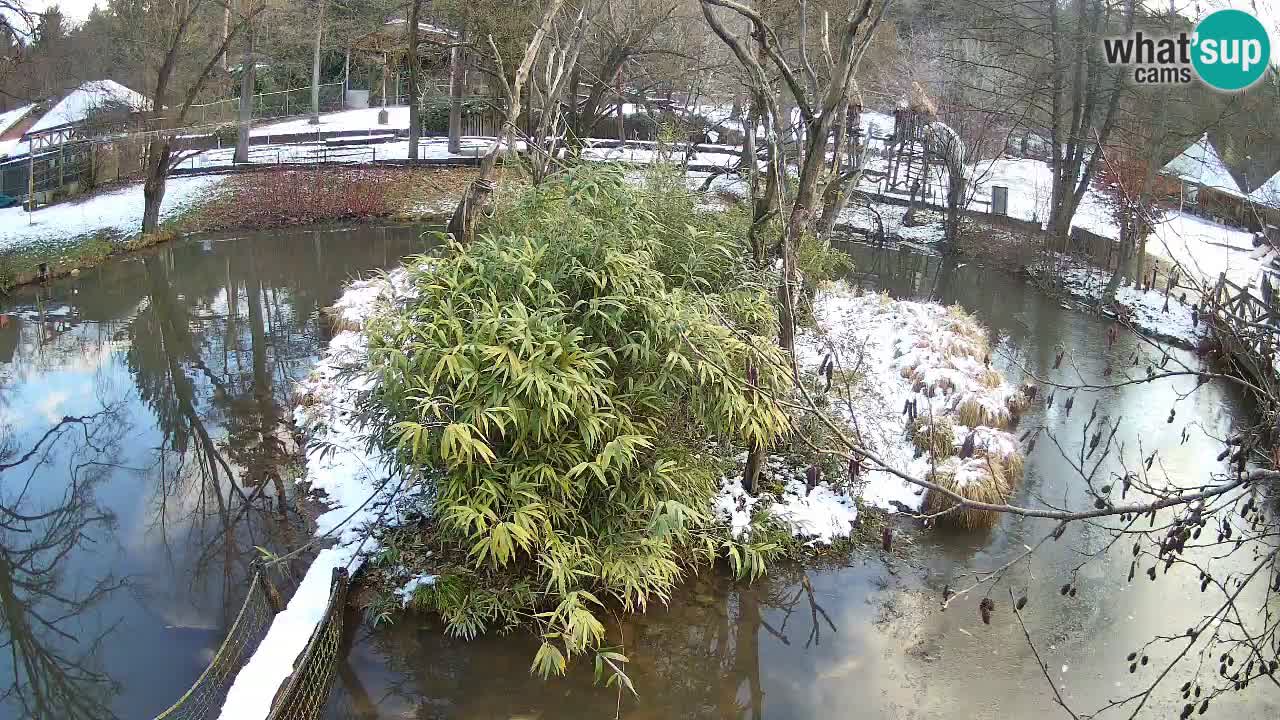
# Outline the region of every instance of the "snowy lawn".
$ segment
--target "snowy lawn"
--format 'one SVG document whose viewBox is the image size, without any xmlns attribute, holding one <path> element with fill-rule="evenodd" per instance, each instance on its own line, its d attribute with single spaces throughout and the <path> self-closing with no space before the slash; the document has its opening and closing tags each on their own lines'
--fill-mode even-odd
<svg viewBox="0 0 1280 720">
<path fill-rule="evenodd" d="M 352 131 L 404 130 L 409 128 L 409 106 L 393 106 L 387 108 L 388 116 L 388 124 L 380 125 L 377 121 L 380 108 L 367 108 L 320 114 L 320 126 L 310 124 L 307 116 L 267 124 L 251 129 L 251 135 L 258 136 L 308 133 L 316 132 L 318 126 L 321 132 Z"/>
<path fill-rule="evenodd" d="M 105 232 L 118 237 L 126 237 L 140 233 L 144 205 L 142 183 L 136 183 L 121 188 L 42 208 L 33 213 L 28 213 L 20 207 L 0 209 L 0 251 L 44 250 L 51 253 L 71 246 L 80 238 L 100 232 Z M 174 177 L 168 180 L 161 211 L 161 222 L 173 219 L 197 204 L 225 179 L 220 176 Z"/>
<path fill-rule="evenodd" d="M 1184 213 L 1172 212 L 1155 229 L 1147 244 L 1148 253 L 1161 257 L 1182 267 L 1185 273 L 1198 275 L 1200 281 L 1211 286 L 1223 272 L 1231 280 L 1242 286 L 1254 280 L 1260 267 L 1258 254 L 1252 243 L 1254 235 L 1249 231 L 1228 227 L 1212 221 Z"/>
</svg>

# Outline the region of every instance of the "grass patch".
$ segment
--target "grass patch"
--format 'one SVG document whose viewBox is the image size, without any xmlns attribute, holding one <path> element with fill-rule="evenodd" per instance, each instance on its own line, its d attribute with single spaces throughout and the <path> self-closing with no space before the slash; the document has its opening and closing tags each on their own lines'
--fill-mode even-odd
<svg viewBox="0 0 1280 720">
<path fill-rule="evenodd" d="M 1003 504 L 1012 488 L 1005 464 L 997 457 L 989 456 L 961 460 L 954 458 L 938 466 L 926 476 L 928 480 L 971 501 L 993 504 Z M 956 501 L 942 493 L 930 491 L 926 493 L 923 509 L 926 514 L 947 513 L 939 518 L 948 524 L 969 529 L 983 529 L 995 527 L 1002 513 L 969 507 L 957 507 Z"/>
<path fill-rule="evenodd" d="M 30 247 L 8 252 L 0 252 L 0 292 L 6 292 L 18 286 L 41 280 L 42 276 L 50 279 L 69 275 L 94 266 L 114 256 L 171 240 L 177 236 L 177 226 L 170 222 L 155 233 L 123 239 L 104 231 L 81 237 L 64 246 L 54 248 Z"/>
<path fill-rule="evenodd" d="M 955 433 L 951 422 L 944 417 L 930 418 L 921 416 L 908 426 L 908 432 L 915 447 L 923 452 L 927 452 L 937 458 L 947 457 L 952 453 L 955 443 Z"/>
</svg>

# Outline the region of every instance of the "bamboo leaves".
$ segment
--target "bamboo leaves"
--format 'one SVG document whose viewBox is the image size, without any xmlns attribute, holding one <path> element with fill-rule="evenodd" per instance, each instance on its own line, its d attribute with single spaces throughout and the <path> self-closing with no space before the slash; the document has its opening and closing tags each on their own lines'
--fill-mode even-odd
<svg viewBox="0 0 1280 720">
<path fill-rule="evenodd" d="M 604 597 L 632 610 L 666 598 L 688 570 L 723 555 L 741 577 L 758 577 L 777 546 L 764 542 L 745 544 L 729 540 L 710 510 L 725 462 L 707 449 L 749 442 L 769 446 L 788 430 L 788 419 L 772 398 L 790 388 L 788 362 L 770 338 L 777 325 L 766 285 L 748 265 L 742 238 L 696 212 L 685 193 L 635 192 L 613 168 L 576 167 L 509 199 L 473 242 L 415 267 L 415 300 L 371 325 L 370 350 L 381 380 L 373 411 L 388 419 L 386 436 L 411 474 L 433 471 L 438 541 L 467 559 L 447 594 L 433 590 L 433 603 L 453 631 L 466 636 L 533 617 L 543 641 L 531 669 L 544 676 L 561 674 L 573 656 L 590 652 L 611 681 L 626 684 L 624 656 L 601 649 L 605 632 L 597 616 Z M 546 588 L 541 592 L 505 593 L 512 586 Z"/>
</svg>

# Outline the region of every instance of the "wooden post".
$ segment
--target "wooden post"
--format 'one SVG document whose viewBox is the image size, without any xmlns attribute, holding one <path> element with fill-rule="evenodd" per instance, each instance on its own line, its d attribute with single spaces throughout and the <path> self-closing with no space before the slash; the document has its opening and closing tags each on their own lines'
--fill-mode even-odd
<svg viewBox="0 0 1280 720">
<path fill-rule="evenodd" d="M 28 144 L 29 162 L 28 203 L 28 215 L 29 225 L 33 224 L 32 216 L 35 209 L 35 193 L 34 170 L 34 143 L 30 140 Z"/>
</svg>

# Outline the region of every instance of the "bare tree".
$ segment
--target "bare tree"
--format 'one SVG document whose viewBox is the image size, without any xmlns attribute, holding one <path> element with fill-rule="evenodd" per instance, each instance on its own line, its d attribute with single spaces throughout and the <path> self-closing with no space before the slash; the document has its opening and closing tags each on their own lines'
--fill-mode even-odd
<svg viewBox="0 0 1280 720">
<path fill-rule="evenodd" d="M 323 36 L 324 38 L 325 14 L 325 0 L 317 0 L 317 16 L 312 71 L 311 96 L 312 111 L 311 124 L 316 125 L 320 124 L 320 70 Z M 422 0 L 414 0 L 415 10 Z"/>
<path fill-rule="evenodd" d="M 166 176 L 175 162 L 172 141 L 175 130 L 185 124 L 190 109 L 205 87 L 227 48 L 264 8 L 263 4 L 255 3 L 239 13 L 224 39 L 212 48 L 200 41 L 204 29 L 220 23 L 227 3 L 222 0 L 188 0 L 156 6 L 137 0 L 129 0 L 114 7 L 123 26 L 130 29 L 128 39 L 142 67 L 155 68 L 150 79 L 150 107 L 146 115 L 148 136 L 145 157 L 143 232 L 150 233 L 158 230 L 160 210 L 164 197 Z M 185 66 L 182 75 L 178 73 L 180 65 Z"/>
<path fill-rule="evenodd" d="M 448 232 L 455 240 L 464 244 L 470 242 L 474 234 L 476 220 L 486 207 L 493 190 L 493 181 L 498 155 L 504 146 L 514 147 L 516 123 L 520 115 L 522 93 L 538 55 L 541 46 L 564 0 L 550 0 L 545 9 L 541 21 L 525 49 L 523 60 L 516 69 L 513 81 L 508 81 L 501 55 L 491 35 L 488 39 L 506 101 L 502 113 L 500 128 L 491 147 L 482 160 L 478 177 L 471 182 L 454 212 L 448 226 Z"/>
<path fill-rule="evenodd" d="M 584 4 L 568 29 L 568 38 L 563 40 L 557 36 L 546 57 L 544 71 L 533 73 L 531 85 L 531 107 L 526 111 L 537 118 L 533 135 L 527 139 L 530 149 L 529 158 L 533 184 L 540 184 L 550 173 L 559 160 L 566 130 L 564 95 L 570 78 L 576 70 L 586 34 L 589 4 Z"/>
<path fill-rule="evenodd" d="M 421 60 L 419 56 L 420 22 L 423 0 L 411 0 L 408 22 L 406 23 L 409 78 L 409 142 L 408 157 L 412 160 L 417 160 L 419 153 L 419 142 L 421 134 L 420 105 L 421 98 L 420 81 L 420 72 Z"/>
</svg>

